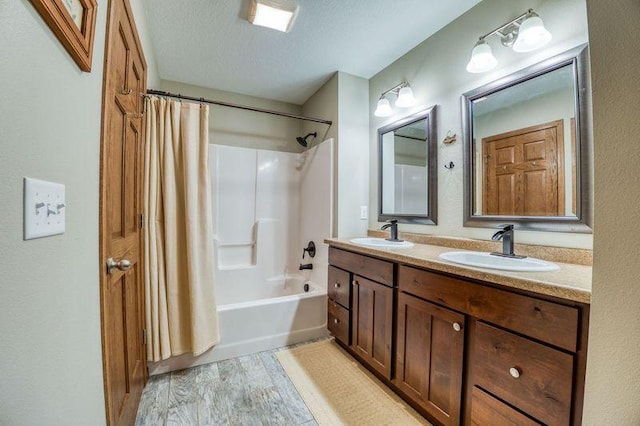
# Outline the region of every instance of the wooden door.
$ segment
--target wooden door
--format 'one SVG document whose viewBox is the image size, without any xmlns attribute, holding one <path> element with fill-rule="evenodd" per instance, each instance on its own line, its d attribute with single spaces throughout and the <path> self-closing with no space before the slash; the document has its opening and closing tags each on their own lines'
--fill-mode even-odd
<svg viewBox="0 0 640 426">
<path fill-rule="evenodd" d="M 400 291 L 398 298 L 398 305 L 395 384 L 410 398 L 422 407 L 443 425 L 458 425 L 461 417 L 461 405 L 465 317 L 461 314 L 438 306 Z"/>
<path fill-rule="evenodd" d="M 490 215 L 529 216 L 565 216 L 563 119 L 553 122 L 516 130 L 483 139 L 484 172 L 483 176 L 483 214 Z"/>
<path fill-rule="evenodd" d="M 141 220 L 142 206 L 141 202 L 144 143 L 141 94 L 146 93 L 146 64 L 128 0 L 110 0 L 109 5 L 103 96 L 100 197 L 101 322 L 102 326 L 103 364 L 107 423 L 111 425 L 129 425 L 134 423 L 140 397 L 147 377 L 144 320 L 143 263 Z M 107 269 L 108 258 L 117 264 Z"/>
<path fill-rule="evenodd" d="M 352 349 L 368 364 L 387 378 L 391 379 L 391 354 L 393 315 L 393 290 L 394 289 L 356 275 L 353 277 L 352 308 Z"/>
</svg>

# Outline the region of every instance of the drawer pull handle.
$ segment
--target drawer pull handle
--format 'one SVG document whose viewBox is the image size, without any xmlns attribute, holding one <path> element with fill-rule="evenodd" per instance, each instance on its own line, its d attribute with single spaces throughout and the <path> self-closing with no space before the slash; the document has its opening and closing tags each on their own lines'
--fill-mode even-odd
<svg viewBox="0 0 640 426">
<path fill-rule="evenodd" d="M 334 324 L 339 324 L 340 321 L 338 320 L 340 319 L 334 318 Z"/>
<path fill-rule="evenodd" d="M 335 283 L 334 284 L 334 288 L 338 289 L 340 288 L 340 284 L 341 283 L 337 282 Z"/>
<path fill-rule="evenodd" d="M 455 322 L 454 321 L 453 326 L 454 331 L 459 332 L 461 329 L 461 325 L 459 323 Z"/>
<path fill-rule="evenodd" d="M 519 378 L 521 374 L 521 372 L 518 368 L 514 367 L 511 367 L 509 370 L 510 375 L 514 378 Z"/>
</svg>

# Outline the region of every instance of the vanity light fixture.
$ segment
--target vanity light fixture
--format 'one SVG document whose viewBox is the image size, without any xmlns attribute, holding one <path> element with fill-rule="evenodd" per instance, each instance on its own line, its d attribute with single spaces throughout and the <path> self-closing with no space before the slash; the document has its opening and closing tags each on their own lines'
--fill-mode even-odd
<svg viewBox="0 0 640 426">
<path fill-rule="evenodd" d="M 298 6 L 296 0 L 250 0 L 248 20 L 252 24 L 266 27 L 287 33 L 290 30 L 298 10 Z"/>
<path fill-rule="evenodd" d="M 377 104 L 376 110 L 374 111 L 374 115 L 378 117 L 387 117 L 393 115 L 393 110 L 388 99 L 385 97 L 389 94 L 393 94 L 397 96 L 395 106 L 402 108 L 406 108 L 415 105 L 416 101 L 409 83 L 403 82 L 382 93 Z"/>
<path fill-rule="evenodd" d="M 480 37 L 473 49 L 471 58 L 466 68 L 469 73 L 479 73 L 488 71 L 494 68 L 497 64 L 497 60 L 493 54 L 491 47 L 486 40 L 490 36 L 496 35 L 500 36 L 502 45 L 506 47 L 510 47 L 517 52 L 529 52 L 537 49 L 545 45 L 551 40 L 552 36 L 550 32 L 545 28 L 542 19 L 532 9 L 529 10 L 516 18 L 504 24 L 492 31 Z"/>
</svg>

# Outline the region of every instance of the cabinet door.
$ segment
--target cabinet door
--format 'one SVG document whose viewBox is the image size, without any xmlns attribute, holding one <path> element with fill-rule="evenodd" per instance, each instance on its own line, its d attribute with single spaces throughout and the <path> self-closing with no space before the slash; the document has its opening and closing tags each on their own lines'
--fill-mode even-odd
<svg viewBox="0 0 640 426">
<path fill-rule="evenodd" d="M 397 343 L 395 384 L 410 398 L 421 406 L 443 425 L 458 425 L 460 421 L 462 384 L 465 317 L 461 314 L 438 306 L 400 291 L 398 299 Z"/>
<path fill-rule="evenodd" d="M 353 277 L 352 308 L 352 349 L 365 361 L 372 367 L 389 379 L 391 378 L 391 354 L 392 332 L 393 289 L 356 275 Z"/>
</svg>

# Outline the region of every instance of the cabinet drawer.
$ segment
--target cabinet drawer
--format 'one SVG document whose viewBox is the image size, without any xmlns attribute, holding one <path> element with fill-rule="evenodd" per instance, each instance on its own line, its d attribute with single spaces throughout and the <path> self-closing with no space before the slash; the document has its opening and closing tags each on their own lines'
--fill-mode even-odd
<svg viewBox="0 0 640 426">
<path fill-rule="evenodd" d="M 389 286 L 393 286 L 393 263 L 358 254 L 351 252 L 330 247 L 329 252 L 329 263 L 342 269 L 347 270 L 359 275 Z"/>
<path fill-rule="evenodd" d="M 337 340 L 348 346 L 350 344 L 349 333 L 350 328 L 349 325 L 349 311 L 345 308 L 336 303 L 330 299 L 328 301 L 328 320 L 327 326 L 330 333 L 334 335 Z"/>
<path fill-rule="evenodd" d="M 332 299 L 344 307 L 349 309 L 350 279 L 350 273 L 330 265 L 328 268 L 328 297 Z"/>
<path fill-rule="evenodd" d="M 530 419 L 516 410 L 489 395 L 475 386 L 472 391 L 472 397 L 471 418 L 469 423 L 473 426 L 484 426 L 488 425 L 497 426 L 538 426 L 542 424 Z"/>
<path fill-rule="evenodd" d="M 542 422 L 551 425 L 567 425 L 570 421 L 573 371 L 573 356 L 483 323 L 478 321 L 475 329 L 474 352 L 471 357 L 472 362 L 473 384 L 477 385 Z"/>
<path fill-rule="evenodd" d="M 398 281 L 400 290 L 465 313 L 570 351 L 575 352 L 577 348 L 578 324 L 578 308 L 571 307 L 481 285 L 427 271 L 400 265 L 398 273 Z"/>
</svg>

